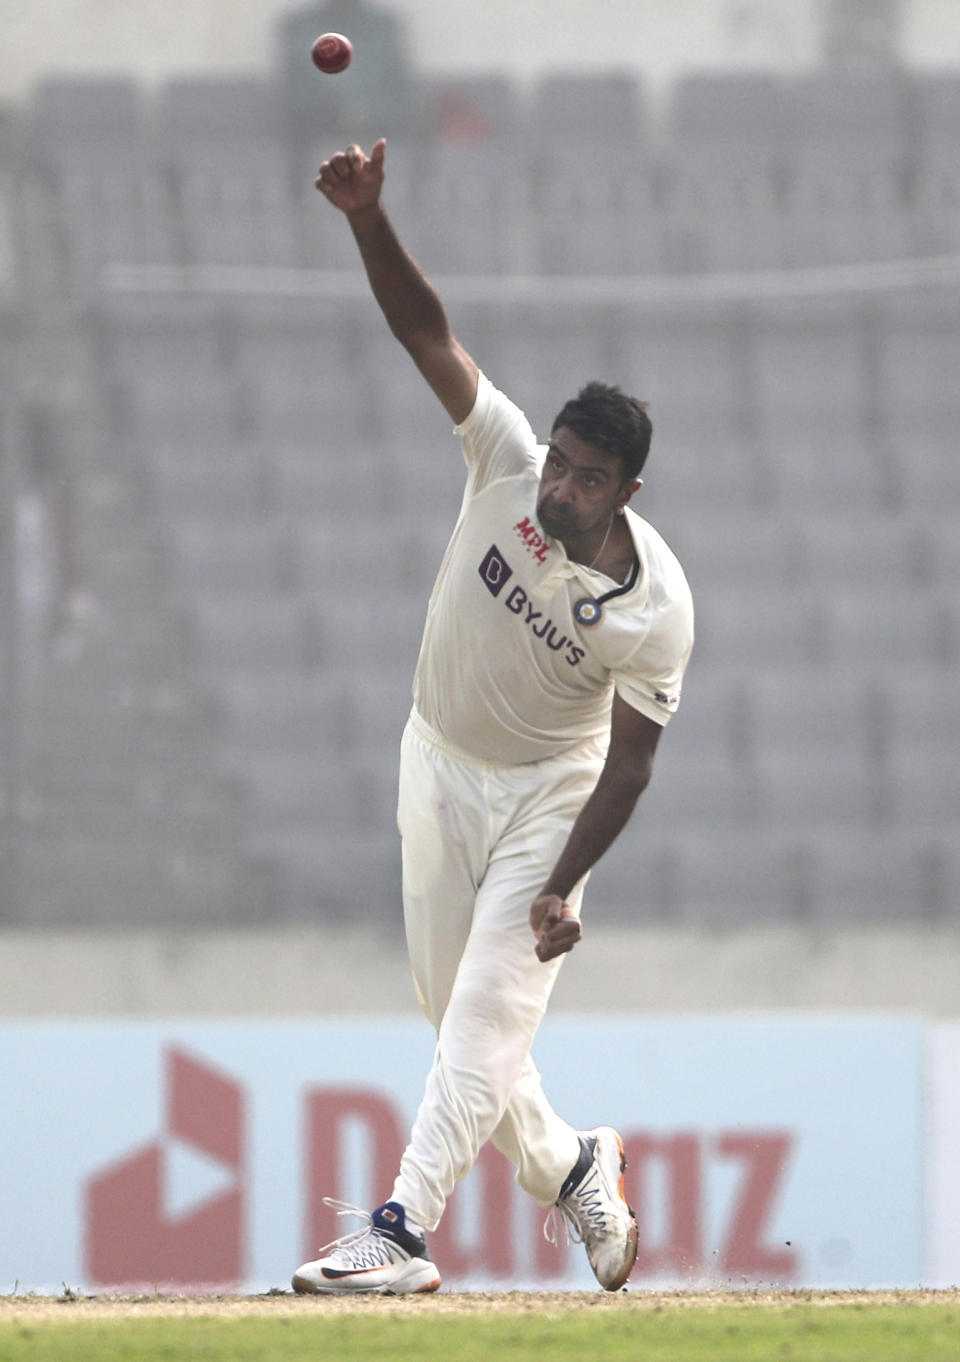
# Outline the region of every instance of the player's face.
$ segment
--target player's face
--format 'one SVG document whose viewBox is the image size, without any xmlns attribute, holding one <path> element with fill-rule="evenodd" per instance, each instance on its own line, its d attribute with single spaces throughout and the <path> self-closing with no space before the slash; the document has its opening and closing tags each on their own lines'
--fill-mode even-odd
<svg viewBox="0 0 960 1362">
<path fill-rule="evenodd" d="M 607 527 L 614 512 L 626 503 L 637 484 L 623 479 L 623 464 L 617 456 L 585 442 L 566 427 L 558 427 L 551 436 L 541 476 L 538 494 L 537 515 L 546 531 L 569 548 L 587 539 L 600 527 Z"/>
</svg>

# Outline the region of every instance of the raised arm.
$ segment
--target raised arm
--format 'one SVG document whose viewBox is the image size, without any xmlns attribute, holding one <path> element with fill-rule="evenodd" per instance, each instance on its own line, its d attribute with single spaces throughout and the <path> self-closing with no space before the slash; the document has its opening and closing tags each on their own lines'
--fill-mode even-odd
<svg viewBox="0 0 960 1362">
<path fill-rule="evenodd" d="M 382 205 L 386 140 L 379 140 L 368 157 L 355 143 L 323 163 L 316 184 L 327 199 L 345 214 L 355 238 L 375 298 L 396 338 L 402 343 L 455 423 L 459 424 L 470 414 L 476 399 L 479 368 L 453 335 L 439 295 L 399 240 Z"/>
</svg>

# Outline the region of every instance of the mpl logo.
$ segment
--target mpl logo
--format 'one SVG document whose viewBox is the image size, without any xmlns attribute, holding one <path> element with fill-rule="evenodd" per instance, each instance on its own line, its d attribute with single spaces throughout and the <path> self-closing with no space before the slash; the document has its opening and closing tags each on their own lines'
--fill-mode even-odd
<svg viewBox="0 0 960 1362">
<path fill-rule="evenodd" d="M 237 1284 L 245 1272 L 244 1138 L 245 1106 L 243 1090 L 236 1082 L 174 1047 L 165 1052 L 163 1128 L 154 1142 L 104 1168 L 91 1179 L 85 1188 L 86 1266 L 90 1280 L 99 1285 L 171 1283 L 184 1286 Z"/>
</svg>

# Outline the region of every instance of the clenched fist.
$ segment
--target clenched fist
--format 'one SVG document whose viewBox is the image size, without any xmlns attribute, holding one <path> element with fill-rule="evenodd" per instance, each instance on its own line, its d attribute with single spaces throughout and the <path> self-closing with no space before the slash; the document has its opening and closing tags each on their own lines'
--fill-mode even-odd
<svg viewBox="0 0 960 1362">
<path fill-rule="evenodd" d="M 580 921 L 573 911 L 557 894 L 542 894 L 535 900 L 530 913 L 531 926 L 537 939 L 535 950 L 540 962 L 546 962 L 563 953 L 570 952 L 582 936 Z"/>
</svg>

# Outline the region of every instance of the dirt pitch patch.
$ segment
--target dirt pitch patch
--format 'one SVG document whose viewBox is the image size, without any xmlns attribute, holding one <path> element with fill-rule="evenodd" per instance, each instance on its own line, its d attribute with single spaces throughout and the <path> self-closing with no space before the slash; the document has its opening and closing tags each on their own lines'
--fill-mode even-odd
<svg viewBox="0 0 960 1362">
<path fill-rule="evenodd" d="M 863 1307 L 878 1305 L 914 1306 L 954 1304 L 960 1308 L 960 1287 L 946 1290 L 863 1291 L 763 1290 L 666 1292 L 623 1291 L 619 1293 L 527 1292 L 440 1293 L 422 1296 L 302 1296 L 281 1292 L 254 1296 L 200 1295 L 79 1295 L 69 1292 L 63 1296 L 9 1295 L 0 1297 L 0 1324 L 37 1322 L 174 1317 L 279 1317 L 344 1314 L 370 1315 L 425 1314 L 457 1315 L 518 1313 L 561 1314 L 585 1309 L 609 1312 L 651 1312 L 692 1308 L 709 1309 L 723 1306 L 787 1309 L 794 1306 Z"/>
</svg>

